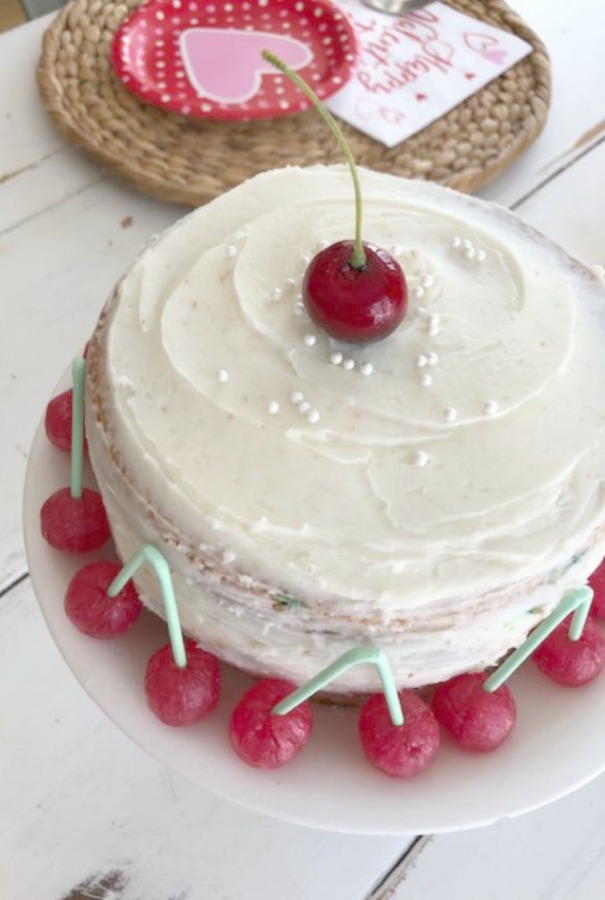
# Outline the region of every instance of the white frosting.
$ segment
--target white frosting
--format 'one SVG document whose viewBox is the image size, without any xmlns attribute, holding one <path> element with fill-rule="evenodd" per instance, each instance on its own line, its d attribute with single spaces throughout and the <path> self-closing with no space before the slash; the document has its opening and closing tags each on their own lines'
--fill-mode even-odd
<svg viewBox="0 0 605 900">
<path fill-rule="evenodd" d="M 358 346 L 336 342 L 309 321 L 299 302 L 305 264 L 324 242 L 350 238 L 353 225 L 352 187 L 345 168 L 283 169 L 259 176 L 189 216 L 141 255 L 122 283 L 110 314 L 104 363 L 110 387 L 108 433 L 88 437 L 120 552 L 131 552 L 143 539 L 157 541 L 129 500 L 102 444 L 113 440 L 137 495 L 147 498 L 189 546 L 215 558 L 234 572 L 233 588 L 220 587 L 173 555 L 187 630 L 237 664 L 305 680 L 355 642 L 384 644 L 401 684 L 436 681 L 457 671 L 494 662 L 559 600 L 565 585 L 580 584 L 604 554 L 595 537 L 604 523 L 605 305 L 601 283 L 503 211 L 431 185 L 362 171 L 365 239 L 396 253 L 409 281 L 409 310 L 401 326 L 384 341 Z M 276 614 L 269 603 L 245 598 L 248 581 L 293 594 L 301 603 Z M 375 683 L 364 671 L 343 677 L 340 687 L 362 689 Z M 151 582 L 145 586 L 151 605 L 158 604 Z"/>
</svg>

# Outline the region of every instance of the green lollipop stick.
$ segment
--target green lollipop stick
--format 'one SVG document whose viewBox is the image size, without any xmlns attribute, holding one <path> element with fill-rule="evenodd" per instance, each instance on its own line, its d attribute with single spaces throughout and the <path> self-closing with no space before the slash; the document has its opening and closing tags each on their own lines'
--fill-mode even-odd
<svg viewBox="0 0 605 900">
<path fill-rule="evenodd" d="M 83 452 L 84 432 L 83 421 L 85 380 L 86 374 L 86 363 L 83 357 L 75 357 L 72 363 L 72 382 L 73 388 L 72 411 L 71 446 L 71 471 L 70 492 L 72 499 L 81 499 L 82 495 L 83 465 Z"/>
<path fill-rule="evenodd" d="M 167 561 L 158 549 L 151 545 L 144 545 L 126 562 L 107 590 L 107 595 L 114 598 L 145 562 L 149 563 L 153 569 L 160 585 L 173 657 L 176 665 L 180 668 L 186 668 L 187 660 L 180 620 L 172 579 Z"/>
<path fill-rule="evenodd" d="M 588 616 L 593 595 L 592 589 L 587 587 L 568 591 L 553 612 L 538 626 L 530 634 L 523 644 L 494 671 L 484 683 L 483 687 L 488 693 L 496 690 L 515 672 L 562 621 L 572 612 L 574 613 L 568 633 L 569 638 L 573 641 L 579 640 Z"/>
<path fill-rule="evenodd" d="M 272 713 L 279 715 L 285 715 L 306 700 L 329 685 L 336 677 L 354 666 L 361 664 L 372 664 L 377 668 L 386 702 L 393 725 L 399 726 L 404 724 L 404 718 L 397 690 L 388 660 L 383 651 L 374 647 L 358 647 L 348 651 L 296 690 L 287 696 L 274 707 Z"/>
</svg>

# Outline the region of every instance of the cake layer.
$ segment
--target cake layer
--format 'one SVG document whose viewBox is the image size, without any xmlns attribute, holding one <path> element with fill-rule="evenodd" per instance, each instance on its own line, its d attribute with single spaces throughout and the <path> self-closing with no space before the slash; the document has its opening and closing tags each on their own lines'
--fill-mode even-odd
<svg viewBox="0 0 605 900">
<path fill-rule="evenodd" d="M 365 239 L 392 251 L 405 271 L 410 297 L 407 315 L 398 329 L 383 341 L 357 346 L 333 340 L 307 319 L 299 294 L 308 260 L 326 243 L 352 237 L 352 185 L 344 167 L 278 170 L 256 177 L 187 217 L 143 252 L 117 289 L 97 329 L 90 353 L 88 436 L 91 455 L 119 551 L 125 557 L 147 540 L 168 553 L 185 628 L 205 646 L 242 668 L 304 680 L 351 646 L 370 642 L 386 649 L 399 684 L 416 685 L 442 680 L 457 672 L 493 664 L 559 601 L 565 588 L 580 585 L 604 556 L 605 307 L 603 286 L 593 274 L 503 210 L 433 185 L 362 171 Z M 366 690 L 375 686 L 374 673 L 361 669 L 342 676 L 338 690 Z M 153 580 L 142 575 L 141 585 L 149 605 L 162 609 Z"/>
</svg>

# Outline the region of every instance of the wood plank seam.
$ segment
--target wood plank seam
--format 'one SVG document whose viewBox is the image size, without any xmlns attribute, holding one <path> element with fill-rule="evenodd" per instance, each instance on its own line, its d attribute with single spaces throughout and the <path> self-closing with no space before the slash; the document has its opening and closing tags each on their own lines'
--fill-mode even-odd
<svg viewBox="0 0 605 900">
<path fill-rule="evenodd" d="M 29 572 L 25 571 L 24 573 L 13 578 L 13 580 L 2 588 L 0 590 L 0 600 L 8 594 L 8 593 L 21 584 L 27 579 L 29 578 Z"/>
<path fill-rule="evenodd" d="M 605 133 L 597 140 L 587 146 L 580 152 L 575 155 L 549 175 L 541 181 L 536 184 L 532 189 L 510 205 L 510 209 L 514 211 L 518 210 L 522 205 L 533 197 L 584 158 L 598 148 L 601 144 L 605 143 Z"/>
<path fill-rule="evenodd" d="M 372 890 L 365 900 L 389 900 L 407 875 L 409 869 L 415 865 L 420 855 L 428 846 L 433 839 L 434 835 L 419 835 L 394 863 Z"/>
<path fill-rule="evenodd" d="M 0 231 L 0 239 L 8 235 L 38 218 L 58 208 L 67 202 L 75 198 L 89 190 L 96 187 L 101 183 L 106 181 L 106 176 L 104 175 L 88 184 L 79 188 L 75 191 L 64 196 L 55 202 L 32 214 Z"/>
</svg>

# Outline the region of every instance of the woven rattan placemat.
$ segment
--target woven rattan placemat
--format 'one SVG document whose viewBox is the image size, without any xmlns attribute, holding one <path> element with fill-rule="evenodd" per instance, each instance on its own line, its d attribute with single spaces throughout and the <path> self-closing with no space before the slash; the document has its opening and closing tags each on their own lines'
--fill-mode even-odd
<svg viewBox="0 0 605 900">
<path fill-rule="evenodd" d="M 282 118 L 242 122 L 215 122 L 189 119 L 145 104 L 125 90 L 110 65 L 110 45 L 118 25 L 141 0 L 73 0 L 58 15 L 45 34 L 37 77 L 44 105 L 63 137 L 144 191 L 165 200 L 196 206 L 260 171 L 288 164 L 328 163 L 341 161 L 341 153 L 328 129 L 313 110 Z M 478 188 L 496 177 L 538 136 L 546 119 L 550 96 L 550 67 L 546 50 L 539 39 L 502 0 L 449 0 L 451 7 L 512 32 L 533 45 L 534 52 L 442 118 L 391 150 L 347 125 L 342 126 L 359 163 L 378 170 L 434 180 L 467 192 Z"/>
</svg>

